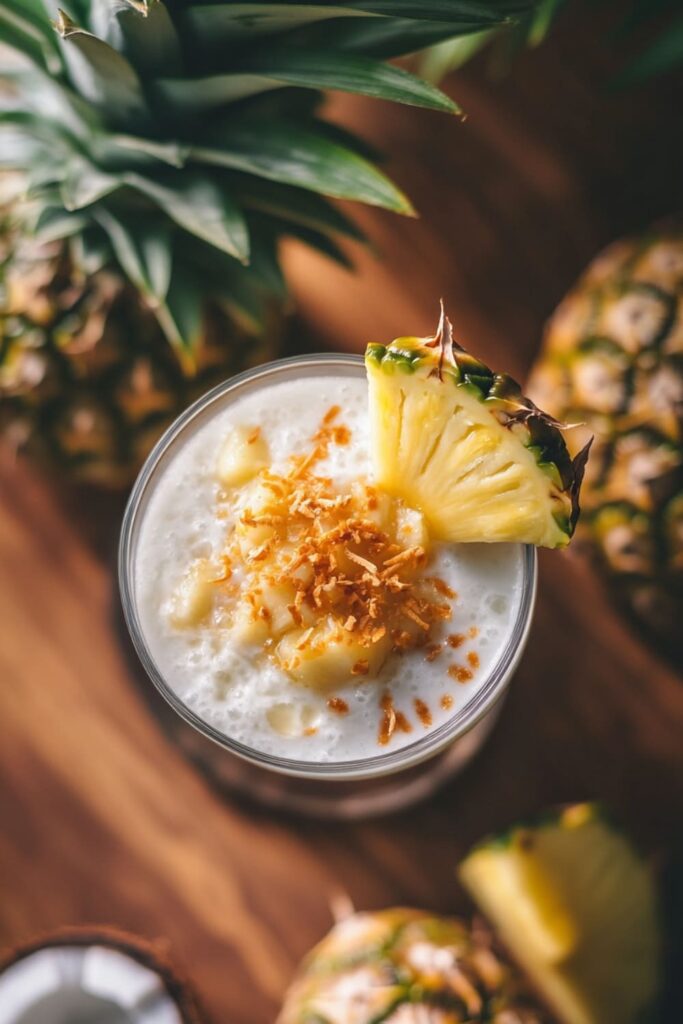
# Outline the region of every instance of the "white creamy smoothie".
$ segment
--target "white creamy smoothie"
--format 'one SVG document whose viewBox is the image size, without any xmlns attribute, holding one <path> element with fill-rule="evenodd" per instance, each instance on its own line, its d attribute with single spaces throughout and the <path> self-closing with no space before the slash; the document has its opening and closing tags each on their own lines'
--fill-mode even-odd
<svg viewBox="0 0 683 1024">
<path fill-rule="evenodd" d="M 368 439 L 368 390 L 365 378 L 329 375 L 272 383 L 220 403 L 209 420 L 176 444 L 165 463 L 145 509 L 135 549 L 132 586 L 145 643 L 160 674 L 182 702 L 215 729 L 252 750 L 305 763 L 339 762 L 367 758 L 412 744 L 441 725 L 472 699 L 501 657 L 515 625 L 523 581 L 523 546 L 511 544 L 432 544 L 421 516 L 373 488 Z"/>
</svg>

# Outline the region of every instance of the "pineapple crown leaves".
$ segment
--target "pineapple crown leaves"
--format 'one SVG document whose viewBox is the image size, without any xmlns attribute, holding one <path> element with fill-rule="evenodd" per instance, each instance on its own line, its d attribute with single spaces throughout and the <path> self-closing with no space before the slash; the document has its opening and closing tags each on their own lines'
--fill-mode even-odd
<svg viewBox="0 0 683 1024">
<path fill-rule="evenodd" d="M 321 90 L 338 90 L 454 114 L 459 107 L 437 88 L 386 61 L 447 37 L 470 34 L 512 21 L 532 6 L 531 0 L 358 0 L 228 3 L 181 0 L 63 0 L 0 0 L 0 36 L 14 55 L 0 67 L 0 165 L 23 171 L 38 238 L 65 240 L 92 267 L 116 263 L 154 309 L 170 340 L 189 349 L 200 332 L 202 304 L 207 297 L 229 307 L 248 329 L 259 330 L 272 297 L 281 293 L 284 285 L 277 266 L 277 242 L 289 234 L 345 263 L 334 236 L 362 238 L 360 230 L 329 199 L 353 200 L 411 215 L 411 203 L 379 168 L 363 142 L 318 116 Z"/>
<path fill-rule="evenodd" d="M 558 17 L 569 4 L 567 0 L 540 0 L 532 9 L 524 12 L 513 23 L 503 24 L 437 43 L 427 48 L 420 58 L 420 73 L 430 82 L 437 83 L 446 75 L 460 67 L 481 50 L 488 50 L 490 71 L 495 77 L 506 73 L 521 49 L 538 47 L 554 27 Z M 605 43 L 609 45 L 644 37 L 635 54 L 607 84 L 619 88 L 638 85 L 651 78 L 669 73 L 683 65 L 683 17 L 679 0 L 631 0 L 627 10 Z"/>
</svg>

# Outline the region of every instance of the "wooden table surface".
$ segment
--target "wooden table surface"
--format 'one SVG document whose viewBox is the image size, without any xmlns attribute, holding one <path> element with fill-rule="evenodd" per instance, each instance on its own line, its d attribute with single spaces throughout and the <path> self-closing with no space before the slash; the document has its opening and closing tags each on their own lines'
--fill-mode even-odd
<svg viewBox="0 0 683 1024">
<path fill-rule="evenodd" d="M 575 556 L 543 553 L 538 610 L 530 643 L 502 718 L 482 755 L 434 800 L 408 813 L 370 823 L 334 826 L 276 816 L 220 797 L 166 740 L 144 702 L 118 637 L 113 558 L 120 501 L 61 494 L 32 472 L 5 459 L 0 469 L 0 945 L 10 945 L 63 924 L 108 923 L 168 942 L 173 956 L 191 976 L 215 1024 L 261 1024 L 271 1019 L 297 959 L 329 926 L 328 895 L 341 886 L 362 909 L 403 902 L 449 912 L 468 909 L 452 873 L 455 860 L 484 832 L 558 801 L 595 797 L 607 800 L 646 848 L 660 854 L 672 846 L 683 806 L 683 686 L 673 667 L 658 658 L 611 609 L 591 569 Z M 359 251 L 355 277 L 293 247 L 286 258 L 302 315 L 297 329 L 307 345 L 359 349 L 365 340 L 430 331 L 443 294 L 460 339 L 494 364 L 523 376 L 532 359 L 544 320 L 589 257 L 608 240 L 671 211 L 682 195 L 683 141 L 678 121 L 683 88 L 670 80 L 629 95 L 601 91 L 609 55 L 597 29 L 575 22 L 544 48 L 522 59 L 511 79 L 493 85 L 477 66 L 450 79 L 447 86 L 469 112 L 467 122 L 360 101 L 335 99 L 331 110 L 394 155 L 390 169 L 413 197 L 422 215 L 418 222 L 365 211 L 360 217 L 383 254 L 382 263 Z"/>
</svg>

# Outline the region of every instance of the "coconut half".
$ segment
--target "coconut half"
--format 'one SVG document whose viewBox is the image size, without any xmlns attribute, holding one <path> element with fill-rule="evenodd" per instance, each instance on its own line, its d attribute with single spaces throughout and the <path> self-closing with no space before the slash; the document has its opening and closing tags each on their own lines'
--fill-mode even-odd
<svg viewBox="0 0 683 1024">
<path fill-rule="evenodd" d="M 159 950 L 140 939 L 109 929 L 68 929 L 12 951 L 0 965 L 0 1024 L 202 1024 L 194 996 Z"/>
</svg>

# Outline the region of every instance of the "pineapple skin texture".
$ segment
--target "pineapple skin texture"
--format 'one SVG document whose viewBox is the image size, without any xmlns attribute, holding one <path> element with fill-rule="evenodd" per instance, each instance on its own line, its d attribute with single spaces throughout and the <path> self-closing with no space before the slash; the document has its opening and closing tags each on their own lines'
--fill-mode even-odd
<svg viewBox="0 0 683 1024">
<path fill-rule="evenodd" d="M 683 615 L 683 229 L 679 224 L 615 243 L 596 258 L 558 308 L 548 324 L 540 356 L 531 374 L 528 389 L 532 398 L 560 419 L 583 425 L 568 433 L 569 448 L 576 450 L 589 432 L 596 436 L 581 495 L 584 509 L 578 535 L 611 579 L 617 599 L 647 627 L 653 637 L 679 658 L 683 652 L 680 622 Z"/>
<path fill-rule="evenodd" d="M 358 913 L 338 923 L 304 961 L 286 997 L 276 1024 L 371 1024 L 376 1021 L 400 1024 L 550 1024 L 550 1018 L 534 1001 L 521 977 L 489 947 L 489 939 L 482 930 L 470 929 L 462 922 L 406 908 L 395 908 L 373 913 Z"/>
<path fill-rule="evenodd" d="M 194 348 L 192 365 L 179 360 L 138 292 L 111 266 L 89 275 L 77 268 L 66 245 L 59 243 L 40 245 L 13 230 L 10 214 L 0 215 L 0 438 L 13 449 L 28 456 L 61 479 L 111 489 L 128 488 L 159 435 L 188 404 L 214 384 L 276 355 L 284 312 L 273 306 L 270 328 L 260 336 L 249 334 L 216 305 L 206 305 L 202 334 Z"/>
</svg>

